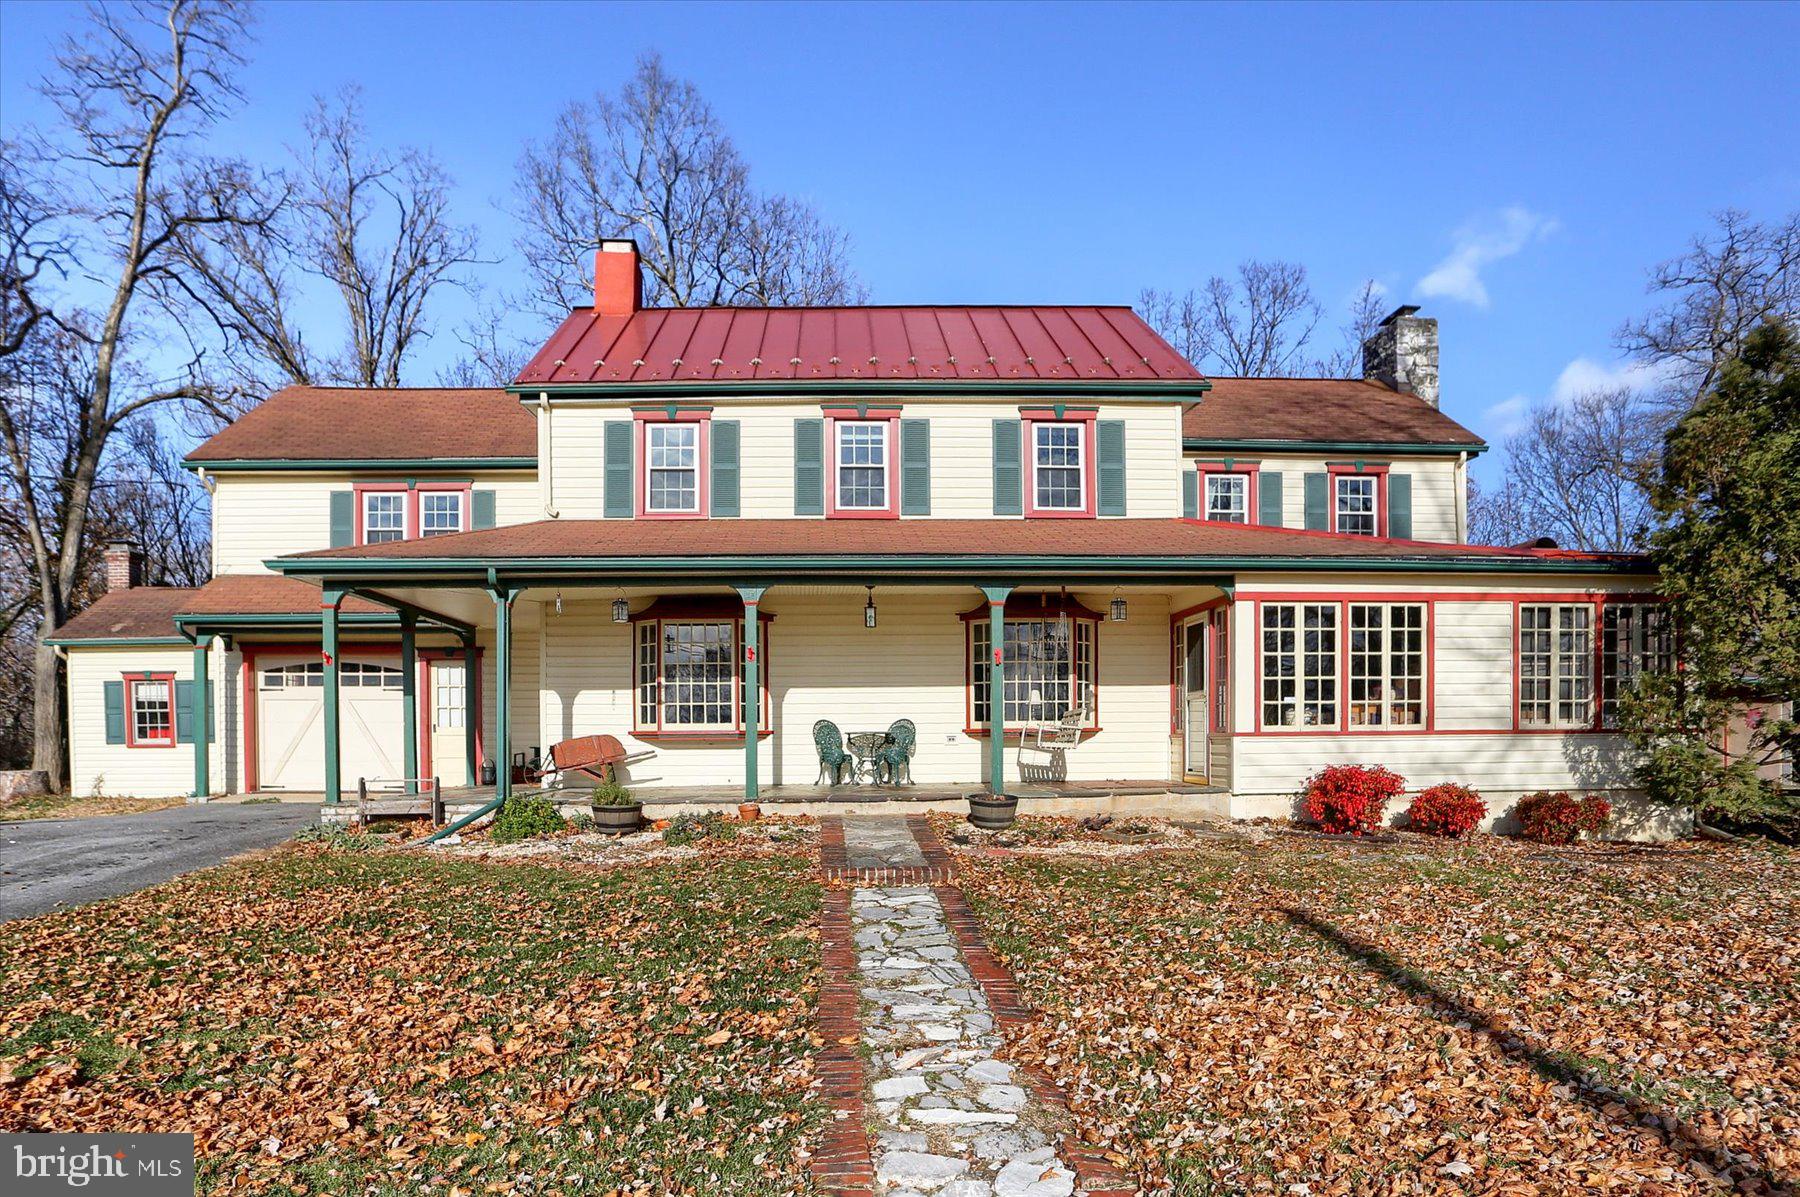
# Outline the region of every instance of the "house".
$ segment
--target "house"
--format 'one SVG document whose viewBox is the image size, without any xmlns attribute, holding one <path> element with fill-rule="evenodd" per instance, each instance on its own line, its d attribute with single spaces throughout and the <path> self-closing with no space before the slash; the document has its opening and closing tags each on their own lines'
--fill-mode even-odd
<svg viewBox="0 0 1800 1197">
<path fill-rule="evenodd" d="M 67 657 L 74 789 L 132 795 L 353 789 L 437 776 L 448 785 L 511 787 L 517 763 L 575 735 L 614 734 L 638 757 L 626 780 L 644 793 L 816 797 L 815 723 L 878 730 L 903 717 L 918 727 L 912 775 L 920 785 L 1133 794 L 1225 808 L 1235 816 L 1286 815 L 1305 776 L 1329 762 L 1386 763 L 1417 785 L 1462 780 L 1498 801 L 1544 787 L 1631 794 L 1631 751 L 1613 727 L 1618 689 L 1668 650 L 1643 558 L 1467 544 L 1466 466 L 1486 446 L 1438 409 L 1437 323 L 1403 306 L 1368 341 L 1364 380 L 1205 378 L 1127 307 L 957 306 L 659 310 L 641 306 L 637 246 L 617 240 L 596 253 L 594 306 L 575 309 L 505 390 L 285 388 L 186 459 L 212 493 L 214 580 L 192 592 L 134 586 L 129 545 L 108 556 L 114 589 L 53 637 Z M 1039 758 L 1018 748 L 1020 732 L 1075 708 L 1083 724 L 1074 747 Z"/>
</svg>

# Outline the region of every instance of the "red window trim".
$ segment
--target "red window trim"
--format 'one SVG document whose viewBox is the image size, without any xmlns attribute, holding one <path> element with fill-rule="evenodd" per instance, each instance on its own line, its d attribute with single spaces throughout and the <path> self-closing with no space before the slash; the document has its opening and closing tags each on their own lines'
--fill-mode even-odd
<svg viewBox="0 0 1800 1197">
<path fill-rule="evenodd" d="M 354 507 L 353 532 L 355 544 L 359 546 L 366 544 L 366 514 L 363 497 L 370 493 L 401 493 L 407 496 L 403 508 L 403 540 L 412 540 L 420 538 L 422 524 L 420 494 L 427 493 L 461 493 L 462 532 L 472 529 L 472 482 L 427 482 L 381 481 L 377 482 L 353 482 Z"/>
<path fill-rule="evenodd" d="M 727 613 L 717 610 L 718 601 L 705 598 L 687 599 L 660 600 L 630 619 L 630 690 L 633 737 L 646 740 L 659 739 L 742 743 L 746 736 L 743 721 L 743 672 L 746 662 L 741 655 L 747 648 L 743 631 L 744 615 L 741 609 Z M 664 622 L 689 623 L 716 623 L 729 621 L 733 624 L 733 657 L 737 664 L 732 680 L 733 725 L 729 728 L 664 728 L 661 689 L 664 683 L 660 626 Z M 649 623 L 659 624 L 657 640 L 659 694 L 655 726 L 640 723 L 640 710 L 638 645 L 640 625 Z M 769 655 L 773 615 L 759 611 L 759 689 L 761 693 L 758 740 L 773 734 L 774 714 L 771 705 L 771 673 Z"/>
<path fill-rule="evenodd" d="M 1254 642 L 1255 646 L 1251 692 L 1255 718 L 1252 736 L 1310 736 L 1329 735 L 1380 736 L 1435 734 L 1435 690 L 1437 678 L 1435 661 L 1436 603 L 1444 596 L 1411 594 L 1297 593 L 1263 594 L 1251 600 Z M 1356 726 L 1349 724 L 1349 634 L 1348 607 L 1352 605 L 1404 605 L 1424 607 L 1423 724 L 1400 729 L 1389 726 Z M 1293 727 L 1270 727 L 1264 722 L 1262 613 L 1264 606 L 1332 605 L 1337 607 L 1336 696 L 1338 719 L 1334 726 Z M 1467 734 L 1466 729 L 1455 729 L 1448 734 Z M 1297 645 L 1296 656 L 1303 651 Z"/>
<path fill-rule="evenodd" d="M 1038 409 L 1021 409 L 1022 465 L 1025 517 L 1039 519 L 1097 519 L 1097 471 L 1095 434 L 1096 410 L 1087 410 L 1042 408 Z M 1035 451 L 1035 431 L 1038 426 L 1053 424 L 1073 424 L 1083 427 L 1082 440 L 1083 507 L 1077 509 L 1037 508 L 1035 477 L 1037 467 Z"/>
<path fill-rule="evenodd" d="M 634 472 L 635 484 L 634 509 L 637 517 L 644 519 L 707 519 L 710 515 L 710 435 L 711 409 L 634 409 Z M 647 449 L 647 430 L 651 425 L 693 423 L 699 425 L 696 447 L 696 474 L 697 508 L 693 512 L 651 511 L 648 506 L 650 479 Z"/>
<path fill-rule="evenodd" d="M 172 748 L 177 746 L 177 728 L 176 675 L 172 672 L 144 672 L 121 674 L 124 684 L 124 704 L 126 748 Z M 135 712 L 135 687 L 140 684 L 164 683 L 168 686 L 169 725 L 166 739 L 139 740 L 136 735 Z"/>
<path fill-rule="evenodd" d="M 1373 476 L 1376 480 L 1375 514 L 1376 518 L 1375 538 L 1386 538 L 1388 534 L 1388 488 L 1387 477 L 1391 467 L 1385 463 L 1327 463 L 1328 488 L 1327 503 L 1328 532 L 1341 535 L 1362 535 L 1340 532 L 1338 527 L 1337 484 L 1340 477 L 1354 477 Z"/>
<path fill-rule="evenodd" d="M 1101 681 L 1101 639 L 1098 626 L 1106 621 L 1103 616 L 1070 597 L 1049 595 L 1048 602 L 1039 607 L 1037 594 L 1015 595 L 1007 598 L 1003 611 L 1007 622 L 1052 621 L 1066 614 L 1071 621 L 1084 620 L 1094 624 L 1092 635 L 1094 712 L 1094 725 L 1081 731 L 1084 739 L 1100 731 Z M 965 718 L 964 735 L 986 739 L 991 734 L 989 726 L 976 724 L 974 717 L 973 630 L 978 623 L 985 627 L 989 617 L 990 605 L 985 603 L 959 616 L 965 626 Z M 1017 738 L 1026 726 L 1022 724 L 1007 724 L 1002 730 L 1003 737 Z"/>
<path fill-rule="evenodd" d="M 896 407 L 884 408 L 826 407 L 824 411 L 825 421 L 825 447 L 828 458 L 826 474 L 826 517 L 832 519 L 896 519 L 900 518 L 899 499 L 899 424 L 901 409 Z M 887 425 L 886 440 L 886 506 L 882 508 L 859 508 L 845 509 L 837 506 L 839 456 L 836 435 L 837 425 L 841 423 L 879 423 Z"/>
<path fill-rule="evenodd" d="M 1198 475 L 1198 505 L 1197 518 L 1203 522 L 1209 521 L 1206 497 L 1206 483 L 1209 475 L 1242 475 L 1248 478 L 1246 489 L 1245 527 L 1260 525 L 1260 461 L 1239 461 L 1235 459 L 1213 460 L 1199 459 L 1195 464 Z"/>
<path fill-rule="evenodd" d="M 1512 663 L 1511 730 L 1516 734 L 1622 734 L 1621 729 L 1604 727 L 1602 671 L 1604 667 L 1605 647 L 1603 633 L 1605 609 L 1608 604 L 1637 606 L 1666 603 L 1664 595 L 1639 593 L 1600 593 L 1596 594 L 1512 595 L 1511 649 Z M 1587 723 L 1553 726 L 1523 726 L 1519 705 L 1522 677 L 1520 634 L 1522 621 L 1521 608 L 1527 606 L 1589 605 L 1592 609 L 1590 631 L 1592 657 L 1590 698 L 1592 717 Z"/>
</svg>

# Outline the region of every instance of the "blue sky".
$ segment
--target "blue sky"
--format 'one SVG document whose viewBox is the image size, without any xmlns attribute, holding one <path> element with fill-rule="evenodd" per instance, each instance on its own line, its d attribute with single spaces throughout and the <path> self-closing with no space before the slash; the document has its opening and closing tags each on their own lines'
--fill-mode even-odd
<svg viewBox="0 0 1800 1197">
<path fill-rule="evenodd" d="M 618 87 L 639 51 L 655 48 L 714 103 L 763 186 L 804 196 L 854 238 L 854 263 L 877 301 L 1131 302 L 1144 285 L 1184 289 L 1251 256 L 1304 262 L 1333 317 L 1365 276 L 1441 320 L 1444 407 L 1478 432 L 1497 439 L 1522 403 L 1617 371 L 1612 330 L 1645 306 L 1644 276 L 1727 205 L 1769 218 L 1800 206 L 1799 73 L 1800 5 L 1381 6 L 883 5 L 317 4 L 268 4 L 245 83 L 250 103 L 224 133 L 229 146 L 273 160 L 296 136 L 311 95 L 360 83 L 374 136 L 431 148 L 458 179 L 460 218 L 479 225 L 491 257 L 509 253 L 514 230 L 502 209 L 522 140 L 542 136 L 566 99 Z M 32 88 L 52 42 L 79 18 L 73 5 L 0 4 L 0 121 L 8 131 L 43 114 Z M 457 348 L 446 334 L 419 363 L 420 382 Z M 511 278 L 504 263 L 488 276 L 502 290 Z"/>
</svg>

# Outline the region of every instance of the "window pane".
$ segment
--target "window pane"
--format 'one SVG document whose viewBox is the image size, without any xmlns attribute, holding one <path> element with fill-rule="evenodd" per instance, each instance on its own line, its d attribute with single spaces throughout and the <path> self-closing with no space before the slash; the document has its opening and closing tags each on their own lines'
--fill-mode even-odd
<svg viewBox="0 0 1800 1197">
<path fill-rule="evenodd" d="M 406 494 L 398 492 L 364 492 L 364 542 L 369 545 L 401 540 L 405 535 L 405 510 Z"/>
<path fill-rule="evenodd" d="M 696 424 L 650 424 L 645 428 L 648 461 L 646 500 L 647 510 L 655 512 L 698 512 L 698 428 Z"/>
<path fill-rule="evenodd" d="M 1608 604 L 1603 611 L 1601 637 L 1601 715 L 1603 727 L 1619 726 L 1619 700 L 1642 672 L 1667 672 L 1673 665 L 1673 647 L 1666 607 L 1660 604 Z"/>
<path fill-rule="evenodd" d="M 1551 651 L 1551 606 L 1532 606 L 1520 607 L 1519 646 L 1519 697 L 1521 726 L 1545 726 L 1550 724 L 1552 716 L 1551 697 L 1553 658 Z"/>
<path fill-rule="evenodd" d="M 441 729 L 464 728 L 466 721 L 467 687 L 466 669 L 463 665 L 441 664 L 435 667 L 433 692 L 434 698 L 434 725 Z"/>
<path fill-rule="evenodd" d="M 1205 479 L 1206 487 L 1206 508 L 1205 519 L 1247 524 L 1247 478 L 1242 475 L 1207 475 Z"/>
<path fill-rule="evenodd" d="M 173 739 L 171 687 L 167 681 L 140 681 L 132 684 L 133 739 L 138 742 L 168 741 Z"/>
<path fill-rule="evenodd" d="M 733 623 L 662 623 L 662 723 L 671 727 L 735 727 L 733 707 L 735 668 Z"/>
<path fill-rule="evenodd" d="M 888 424 L 884 422 L 867 423 L 840 423 L 835 425 L 837 437 L 837 507 L 845 509 L 883 509 L 887 507 Z"/>
<path fill-rule="evenodd" d="M 1373 536 L 1377 533 L 1376 510 L 1377 479 L 1373 477 L 1347 476 L 1336 476 L 1336 530 L 1341 533 Z"/>
<path fill-rule="evenodd" d="M 1291 605 L 1263 605 L 1262 611 L 1262 724 L 1267 727 L 1292 727 L 1298 725 L 1299 719 L 1297 700 L 1295 607 Z"/>
<path fill-rule="evenodd" d="M 1005 657 L 1002 673 L 1004 723 L 1009 726 L 1060 721 L 1075 702 L 1086 702 L 1090 720 L 1095 710 L 1096 682 L 1094 667 L 1095 625 L 1088 619 L 1008 620 L 1005 624 Z M 973 720 L 978 727 L 990 724 L 989 664 L 991 660 L 989 626 L 984 622 L 973 622 L 970 635 Z"/>
<path fill-rule="evenodd" d="M 1079 424 L 1036 424 L 1034 428 L 1034 467 L 1036 508 L 1048 510 L 1083 510 L 1083 426 Z"/>
<path fill-rule="evenodd" d="M 421 534 L 426 537 L 462 531 L 462 494 L 453 492 L 428 492 L 421 493 Z"/>
</svg>

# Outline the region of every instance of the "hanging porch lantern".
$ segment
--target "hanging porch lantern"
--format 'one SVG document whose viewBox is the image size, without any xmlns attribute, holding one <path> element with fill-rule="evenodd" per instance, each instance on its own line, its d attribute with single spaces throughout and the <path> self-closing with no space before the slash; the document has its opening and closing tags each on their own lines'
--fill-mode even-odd
<svg viewBox="0 0 1800 1197">
<path fill-rule="evenodd" d="M 1110 602 L 1110 621 L 1115 622 L 1127 622 L 1127 601 L 1116 591 Z"/>
<path fill-rule="evenodd" d="M 873 599 L 873 590 L 871 586 L 866 588 L 868 597 L 863 612 L 864 626 L 868 629 L 875 629 L 877 625 L 877 609 Z"/>
<path fill-rule="evenodd" d="M 630 621 L 630 608 L 628 600 L 621 596 L 612 601 L 612 621 L 620 625 Z"/>
</svg>

